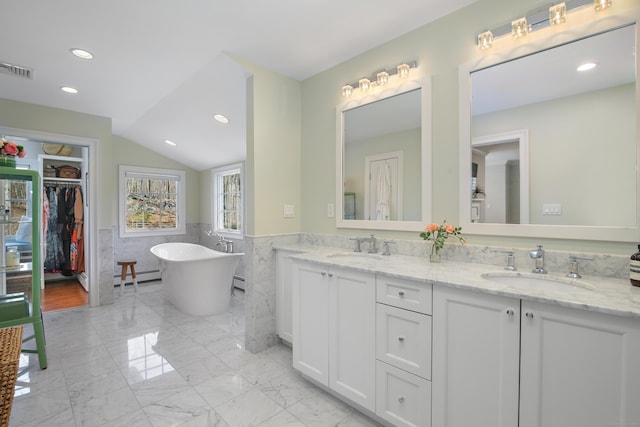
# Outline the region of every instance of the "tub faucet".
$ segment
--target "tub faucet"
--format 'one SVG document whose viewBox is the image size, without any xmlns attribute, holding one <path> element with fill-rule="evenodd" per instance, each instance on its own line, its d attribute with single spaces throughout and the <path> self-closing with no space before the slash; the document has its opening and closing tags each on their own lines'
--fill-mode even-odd
<svg viewBox="0 0 640 427">
<path fill-rule="evenodd" d="M 532 271 L 533 273 L 542 274 L 546 274 L 547 272 L 544 267 L 544 250 L 542 249 L 542 245 L 538 245 L 536 250 L 530 250 L 530 257 L 535 259 L 535 267 Z"/>
</svg>

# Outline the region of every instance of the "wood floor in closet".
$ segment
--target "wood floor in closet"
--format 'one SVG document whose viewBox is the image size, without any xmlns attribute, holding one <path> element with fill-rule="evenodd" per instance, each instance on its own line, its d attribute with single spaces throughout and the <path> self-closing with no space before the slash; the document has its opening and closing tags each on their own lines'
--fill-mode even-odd
<svg viewBox="0 0 640 427">
<path fill-rule="evenodd" d="M 54 311 L 80 306 L 88 305 L 88 294 L 76 278 L 67 280 L 61 280 L 44 284 L 46 288 L 42 290 L 41 301 L 42 312 Z"/>
<path fill-rule="evenodd" d="M 43 312 L 54 311 L 81 306 L 88 305 L 88 294 L 76 278 L 66 279 L 46 282 L 45 288 L 41 290 L 41 307 Z M 30 283 L 23 280 L 17 283 L 13 280 L 7 280 L 7 293 L 18 292 L 27 292 L 31 300 L 30 289 Z"/>
</svg>

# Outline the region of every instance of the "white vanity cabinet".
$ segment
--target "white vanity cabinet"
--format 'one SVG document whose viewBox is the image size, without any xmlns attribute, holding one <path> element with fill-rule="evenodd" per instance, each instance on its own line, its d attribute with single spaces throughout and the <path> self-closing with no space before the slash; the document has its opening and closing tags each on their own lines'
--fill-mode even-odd
<svg viewBox="0 0 640 427">
<path fill-rule="evenodd" d="M 375 280 L 374 274 L 333 267 L 329 268 L 316 264 L 293 259 L 292 265 L 293 277 L 292 285 L 293 309 L 293 366 L 308 377 L 326 386 L 355 403 L 373 412 L 375 408 Z"/>
<path fill-rule="evenodd" d="M 376 363 L 377 369 L 376 414 L 395 426 L 431 426 L 431 380 L 432 285 L 384 275 L 377 275 L 376 280 L 377 293 L 376 316 Z"/>
<path fill-rule="evenodd" d="M 433 424 L 440 426 L 498 425 L 527 427 L 534 426 L 579 426 L 630 425 L 640 423 L 640 340 L 640 320 L 498 296 L 444 287 L 434 289 L 433 324 Z"/>
</svg>

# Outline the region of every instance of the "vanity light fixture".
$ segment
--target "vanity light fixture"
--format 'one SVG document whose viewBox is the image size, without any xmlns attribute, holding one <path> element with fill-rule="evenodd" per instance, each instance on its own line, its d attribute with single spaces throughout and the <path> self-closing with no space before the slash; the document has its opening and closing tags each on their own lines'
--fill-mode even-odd
<svg viewBox="0 0 640 427">
<path fill-rule="evenodd" d="M 356 89 L 363 93 L 368 91 L 376 87 L 386 85 L 390 83 L 394 77 L 401 78 L 407 77 L 410 73 L 411 69 L 417 68 L 417 61 L 412 61 L 408 62 L 404 62 L 396 67 L 381 70 L 370 76 L 362 78 L 356 82 L 348 83 L 342 86 L 342 95 L 345 97 L 351 97 Z"/>
<path fill-rule="evenodd" d="M 564 2 L 554 5 L 549 8 L 549 21 L 550 25 L 557 25 L 566 22 L 566 4 Z"/>
<path fill-rule="evenodd" d="M 608 8 L 612 6 L 612 0 L 594 0 L 594 7 L 596 11 L 600 11 Z"/>
<path fill-rule="evenodd" d="M 363 78 L 359 80 L 359 89 L 364 92 L 369 90 L 371 85 L 371 81 L 367 78 Z"/>
<path fill-rule="evenodd" d="M 478 37 L 478 46 L 479 46 L 481 50 L 485 50 L 493 46 L 493 35 L 491 31 L 486 31 L 484 32 L 479 34 Z"/>
<path fill-rule="evenodd" d="M 526 36 L 529 32 L 529 25 L 526 16 L 513 21 L 511 25 L 512 29 L 512 34 L 513 38 L 520 38 Z"/>
<path fill-rule="evenodd" d="M 342 93 L 344 97 L 348 97 L 352 95 L 353 91 L 353 87 L 351 85 L 347 84 L 342 87 Z"/>
<path fill-rule="evenodd" d="M 214 114 L 214 119 L 220 123 L 224 124 L 228 124 L 230 122 L 228 118 L 225 115 L 221 114 L 217 113 L 219 114 Z"/>
<path fill-rule="evenodd" d="M 567 21 L 569 13 L 577 9 L 587 7 L 593 7 L 597 11 L 611 7 L 613 0 L 566 0 L 563 2 L 547 4 L 530 11 L 523 17 L 514 20 L 499 27 L 483 31 L 477 35 L 476 43 L 481 50 L 486 50 L 492 47 L 498 39 L 509 34 L 515 39 L 521 38 L 530 33 L 549 26 L 561 24 Z"/>
<path fill-rule="evenodd" d="M 174 147 L 178 145 L 177 144 L 171 140 L 167 139 L 165 139 L 164 142 L 169 145 Z"/>
<path fill-rule="evenodd" d="M 74 48 L 70 49 L 70 51 L 73 55 L 81 59 L 83 59 L 88 60 L 93 59 L 93 54 L 90 52 L 86 50 L 78 48 Z"/>
<path fill-rule="evenodd" d="M 77 94 L 78 92 L 79 91 L 75 88 L 68 86 L 62 86 L 61 85 L 60 90 L 66 93 L 73 94 Z"/>
</svg>

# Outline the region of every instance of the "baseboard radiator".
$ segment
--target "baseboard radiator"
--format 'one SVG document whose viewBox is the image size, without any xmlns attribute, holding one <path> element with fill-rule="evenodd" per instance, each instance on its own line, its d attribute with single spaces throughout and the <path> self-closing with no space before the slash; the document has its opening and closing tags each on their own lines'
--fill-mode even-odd
<svg viewBox="0 0 640 427">
<path fill-rule="evenodd" d="M 161 272 L 158 270 L 149 270 L 151 271 L 136 272 L 136 277 L 139 283 L 149 281 L 161 280 Z M 116 285 L 120 285 L 121 279 L 121 275 L 117 273 L 114 277 L 113 282 L 114 286 Z M 126 283 L 131 283 L 132 280 L 130 272 L 129 270 L 126 279 Z"/>
</svg>

